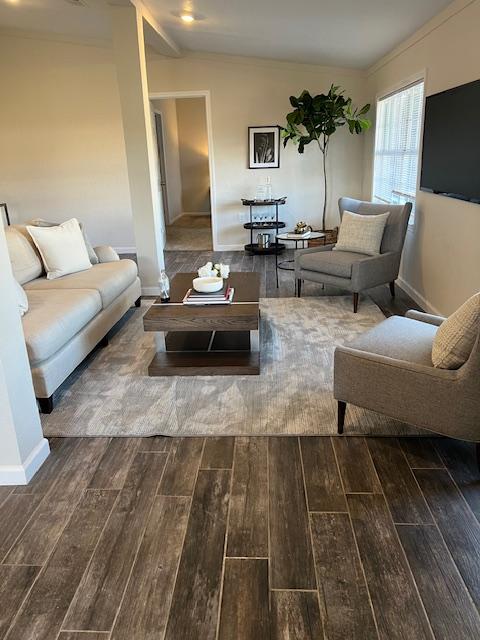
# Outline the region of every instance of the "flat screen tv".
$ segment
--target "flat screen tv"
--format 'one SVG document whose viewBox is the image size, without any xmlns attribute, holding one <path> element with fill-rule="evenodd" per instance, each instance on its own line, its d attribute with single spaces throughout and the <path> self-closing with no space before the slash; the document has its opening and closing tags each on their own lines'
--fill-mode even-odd
<svg viewBox="0 0 480 640">
<path fill-rule="evenodd" d="M 480 204 L 480 79 L 431 96 L 426 98 L 425 111 L 422 161 L 420 185 L 421 190 L 469 201 Z"/>
</svg>

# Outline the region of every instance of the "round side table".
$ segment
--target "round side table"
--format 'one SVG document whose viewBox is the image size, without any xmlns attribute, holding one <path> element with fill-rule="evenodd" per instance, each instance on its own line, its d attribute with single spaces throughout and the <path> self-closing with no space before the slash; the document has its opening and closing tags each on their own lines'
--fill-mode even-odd
<svg viewBox="0 0 480 640">
<path fill-rule="evenodd" d="M 311 240 L 323 238 L 324 245 L 326 242 L 326 234 L 321 232 L 316 232 L 312 231 L 307 237 L 300 237 L 298 238 L 292 237 L 292 234 L 286 233 L 276 234 L 276 240 L 278 241 L 295 243 L 295 250 L 299 249 L 299 243 L 301 243 L 300 248 L 306 248 L 306 244 Z M 276 254 L 275 266 L 276 268 L 276 286 L 279 287 L 278 272 L 279 269 L 291 271 L 295 271 L 293 266 L 294 260 L 286 260 L 278 261 L 278 255 Z M 295 281 L 295 295 L 296 293 L 296 279 Z"/>
</svg>

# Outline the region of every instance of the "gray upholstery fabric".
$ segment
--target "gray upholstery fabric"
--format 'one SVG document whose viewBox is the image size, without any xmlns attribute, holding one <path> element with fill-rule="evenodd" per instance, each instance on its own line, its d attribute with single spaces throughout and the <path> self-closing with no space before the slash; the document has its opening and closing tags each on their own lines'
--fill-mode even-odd
<svg viewBox="0 0 480 640">
<path fill-rule="evenodd" d="M 385 228 L 381 246 L 381 254 L 377 256 L 367 256 L 348 252 L 332 251 L 333 245 L 325 247 L 319 247 L 297 251 L 295 255 L 295 278 L 303 280 L 311 280 L 322 283 L 335 285 L 353 292 L 357 292 L 385 283 L 393 282 L 398 276 L 402 251 L 411 210 L 411 202 L 404 205 L 387 205 L 361 201 L 349 198 L 340 198 L 339 203 L 340 217 L 345 210 L 364 215 L 375 215 L 390 212 Z M 347 263 L 347 255 L 352 256 L 350 273 Z M 324 255 L 325 250 L 331 254 L 328 258 Z M 313 255 L 319 255 L 316 260 Z"/>
<path fill-rule="evenodd" d="M 29 303 L 29 311 L 22 319 L 24 333 L 30 364 L 34 366 L 40 362 L 49 358 L 68 342 L 102 310 L 100 294 L 94 290 L 70 289 L 72 290 L 34 290 L 26 291 Z"/>
<path fill-rule="evenodd" d="M 352 344 L 336 348 L 334 358 L 334 397 L 338 400 L 356 405 L 440 434 L 472 441 L 480 441 L 480 326 L 474 347 L 467 362 L 457 370 L 435 369 L 427 357 L 437 330 L 437 319 L 433 324 L 428 314 L 409 313 L 409 318 L 389 319 Z M 413 319 L 412 315 L 419 317 L 426 316 L 425 321 Z"/>
<path fill-rule="evenodd" d="M 432 366 L 431 354 L 433 341 L 438 327 L 425 323 L 419 323 L 414 320 L 398 316 L 392 316 L 363 334 L 347 345 L 349 348 L 370 353 L 427 366 Z"/>
<path fill-rule="evenodd" d="M 444 317 L 426 313 L 415 310 L 410 310 L 406 313 L 405 317 L 420 321 L 422 322 L 431 324 L 436 326 L 440 326 L 445 319 Z"/>
<path fill-rule="evenodd" d="M 366 257 L 361 254 L 352 252 L 336 251 L 324 251 L 320 252 L 307 253 L 300 256 L 298 260 L 299 264 L 302 269 L 319 272 L 344 278 L 351 278 L 352 272 L 352 264 Z"/>
<path fill-rule="evenodd" d="M 137 265 L 131 260 L 126 259 L 117 261 L 94 265 L 88 270 L 72 274 L 53 280 L 48 280 L 45 278 L 39 278 L 26 284 L 25 287 L 26 291 L 32 290 L 67 289 L 91 289 L 99 291 L 102 301 L 102 305 L 104 309 L 110 305 L 116 298 L 136 280 L 137 276 Z"/>
</svg>

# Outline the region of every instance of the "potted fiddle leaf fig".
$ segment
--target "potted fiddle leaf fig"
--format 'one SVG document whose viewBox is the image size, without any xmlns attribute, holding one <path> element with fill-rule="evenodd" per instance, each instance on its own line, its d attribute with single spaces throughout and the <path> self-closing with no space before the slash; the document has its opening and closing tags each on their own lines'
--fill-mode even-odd
<svg viewBox="0 0 480 640">
<path fill-rule="evenodd" d="M 297 145 L 299 154 L 303 154 L 305 146 L 313 142 L 317 144 L 323 158 L 324 195 L 322 221 L 322 232 L 326 227 L 327 195 L 327 158 L 331 136 L 341 127 L 347 125 L 351 134 L 360 134 L 370 128 L 372 122 L 364 117 L 370 109 L 370 103 L 359 109 L 353 106 L 352 99 L 344 96 L 344 91 L 332 84 L 328 93 L 312 96 L 306 89 L 298 97 L 290 96 L 290 103 L 294 110 L 286 115 L 287 125 L 282 127 L 283 147 L 290 141 Z"/>
</svg>

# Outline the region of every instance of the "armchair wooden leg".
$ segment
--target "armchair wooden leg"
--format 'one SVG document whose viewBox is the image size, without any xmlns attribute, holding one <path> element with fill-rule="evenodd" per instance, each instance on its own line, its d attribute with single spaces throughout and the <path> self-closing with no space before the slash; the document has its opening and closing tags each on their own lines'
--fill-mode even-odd
<svg viewBox="0 0 480 640">
<path fill-rule="evenodd" d="M 358 308 L 359 294 L 358 292 L 354 292 L 353 295 L 353 309 L 354 313 L 357 313 Z"/>
<path fill-rule="evenodd" d="M 301 295 L 301 291 L 302 281 L 301 279 L 297 279 L 297 295 L 300 299 Z"/>
<path fill-rule="evenodd" d="M 393 281 L 389 283 L 390 292 L 392 297 L 395 297 L 395 281 Z"/>
<path fill-rule="evenodd" d="M 475 445 L 476 449 L 476 455 L 477 465 L 479 473 L 480 473 L 480 443 L 476 443 Z"/>
<path fill-rule="evenodd" d="M 54 406 L 53 399 L 53 393 L 50 397 L 46 398 L 37 398 L 37 400 L 39 405 L 40 413 L 45 414 L 50 414 L 53 410 Z"/>
<path fill-rule="evenodd" d="M 135 302 L 135 307 L 139 308 L 141 305 L 141 295 Z"/>
<path fill-rule="evenodd" d="M 346 408 L 347 405 L 346 402 L 340 401 L 338 401 L 338 418 L 337 420 L 338 434 L 342 434 L 343 432 L 345 416 Z"/>
</svg>

